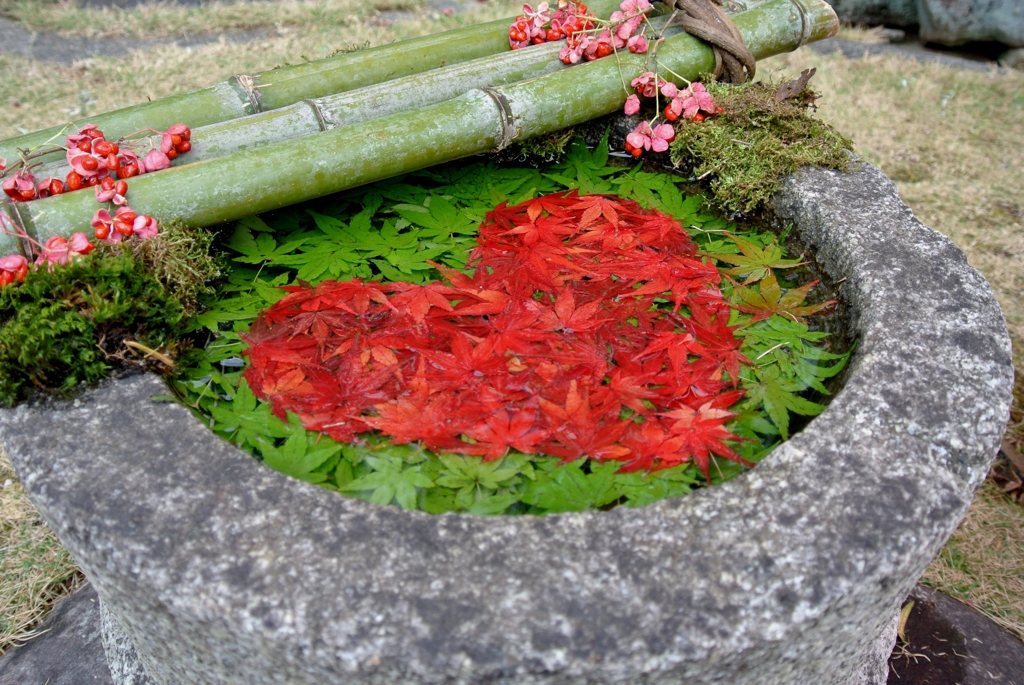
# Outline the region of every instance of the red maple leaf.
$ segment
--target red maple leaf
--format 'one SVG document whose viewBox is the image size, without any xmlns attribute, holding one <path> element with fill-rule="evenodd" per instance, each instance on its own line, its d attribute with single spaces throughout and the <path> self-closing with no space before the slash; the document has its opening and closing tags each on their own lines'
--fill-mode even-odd
<svg viewBox="0 0 1024 685">
<path fill-rule="evenodd" d="M 661 414 L 668 418 L 675 419 L 670 428 L 670 432 L 674 437 L 682 439 L 682 445 L 673 457 L 663 458 L 660 465 L 664 467 L 670 467 L 685 461 L 687 457 L 691 457 L 710 483 L 710 454 L 726 458 L 749 467 L 754 465 L 741 457 L 723 441 L 728 440 L 742 440 L 725 429 L 723 425 L 734 413 L 715 407 L 709 402 L 696 409 L 685 407 Z"/>
<path fill-rule="evenodd" d="M 725 442 L 737 439 L 722 426 L 731 415 L 726 409 L 744 393 L 722 380 L 727 371 L 733 386 L 744 363 L 733 328 L 727 325 L 729 307 L 718 289 L 718 271 L 693 257 L 696 249 L 677 221 L 632 202 L 605 196 L 580 197 L 572 191 L 497 208 L 488 214 L 470 258 L 471 275 L 434 263 L 448 285 L 325 281 L 317 286 L 289 286 L 285 297 L 262 313 L 247 335 L 252 366 L 244 372 L 255 392 L 272 403 L 275 413 L 296 412 L 307 426 L 346 441 L 371 428 L 389 435 L 395 443 L 421 441 L 427 448 L 477 454 L 493 460 L 510 450 L 547 453 L 569 461 L 581 457 L 625 462 L 623 470 L 664 468 L 693 458 L 707 477 L 711 454 L 740 460 Z M 623 406 L 645 417 L 640 424 L 619 418 Z M 654 301 L 669 292 L 676 308 L 669 312 Z M 803 313 L 798 303 L 776 298 L 793 313 Z M 689 317 L 677 312 L 686 304 Z"/>
<path fill-rule="evenodd" d="M 499 409 L 487 417 L 481 425 L 475 426 L 466 431 L 466 435 L 477 441 L 472 451 L 483 456 L 487 462 L 505 455 L 510 447 L 525 453 L 537 453 L 537 446 L 549 437 L 550 432 L 538 425 L 538 414 L 536 410 L 523 409 L 511 415 L 504 409 Z"/>
</svg>

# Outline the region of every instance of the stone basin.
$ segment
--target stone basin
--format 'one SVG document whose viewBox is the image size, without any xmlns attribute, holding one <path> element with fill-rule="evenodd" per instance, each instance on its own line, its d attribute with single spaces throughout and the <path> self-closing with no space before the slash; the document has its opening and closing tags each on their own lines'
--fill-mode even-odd
<svg viewBox="0 0 1024 685">
<path fill-rule="evenodd" d="M 790 220 L 851 307 L 858 344 L 845 385 L 822 414 L 753 469 L 727 484 L 637 509 L 520 517 L 431 516 L 349 499 L 281 475 L 217 438 L 182 407 L 149 399 L 168 391 L 157 376 L 136 375 L 107 383 L 69 403 L 26 406 L 0 413 L 0 438 L 32 499 L 91 580 L 102 600 L 107 656 L 116 684 L 270 683 L 423 684 L 623 684 L 686 683 L 842 685 L 884 683 L 899 604 L 961 519 L 993 459 L 1008 417 L 1013 372 L 1006 326 L 990 288 L 950 241 L 918 222 L 879 170 L 862 164 L 849 174 L 808 168 L 789 178 L 774 203 L 778 217 Z"/>
</svg>

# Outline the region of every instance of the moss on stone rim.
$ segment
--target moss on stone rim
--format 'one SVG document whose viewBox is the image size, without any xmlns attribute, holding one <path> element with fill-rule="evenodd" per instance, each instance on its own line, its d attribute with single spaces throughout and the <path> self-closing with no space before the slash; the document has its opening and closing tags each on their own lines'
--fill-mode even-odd
<svg viewBox="0 0 1024 685">
<path fill-rule="evenodd" d="M 732 86 L 707 79 L 706 86 L 724 112 L 700 124 L 681 120 L 676 126 L 676 137 L 670 148 L 671 160 L 676 167 L 690 167 L 694 177 L 709 182 L 714 201 L 728 212 L 750 212 L 763 206 L 779 188 L 782 178 L 803 166 L 815 166 L 843 170 L 849 167 L 852 142 L 831 127 L 810 115 L 807 108 L 813 107 L 815 95 L 811 90 L 805 90 L 780 102 L 776 102 L 777 85 L 761 82 Z"/>
</svg>

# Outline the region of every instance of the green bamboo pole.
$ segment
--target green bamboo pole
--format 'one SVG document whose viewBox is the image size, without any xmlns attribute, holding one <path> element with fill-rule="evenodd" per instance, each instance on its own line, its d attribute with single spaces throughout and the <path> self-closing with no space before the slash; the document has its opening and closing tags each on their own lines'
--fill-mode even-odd
<svg viewBox="0 0 1024 685">
<path fill-rule="evenodd" d="M 559 41 L 488 56 L 319 98 L 306 99 L 285 107 L 192 129 L 191 152 L 175 159 L 171 164 L 179 166 L 314 133 L 439 103 L 456 97 L 474 88 L 499 86 L 544 75 L 568 67 L 557 58 L 563 42 Z M 36 179 L 52 177 L 64 178 L 70 169 L 63 156 L 32 168 Z M 766 0 L 733 0 L 728 10 L 734 12 L 753 7 Z M 653 17 L 652 24 L 655 30 L 661 30 L 667 17 Z M 154 136 L 148 142 L 154 147 L 159 146 L 159 138 Z M 669 37 L 682 30 L 676 27 L 665 32 Z"/>
<path fill-rule="evenodd" d="M 184 122 L 195 128 L 291 105 L 304 99 L 317 98 L 509 50 L 508 31 L 511 19 L 504 19 L 314 61 L 250 75 L 238 75 L 226 81 L 206 88 L 129 107 L 6 140 L 0 142 L 0 156 L 11 162 L 19 158 L 18 150 L 33 149 L 52 142 L 60 143 L 69 130 L 93 122 L 112 140 L 146 128 L 164 130 L 175 123 Z M 596 16 L 607 17 L 618 6 L 618 0 L 594 0 L 587 5 Z"/>
<path fill-rule="evenodd" d="M 566 67 L 557 57 L 563 43 L 559 41 L 485 57 L 320 98 L 304 100 L 286 107 L 193 129 L 190 152 L 176 158 L 171 164 L 180 166 L 319 132 L 436 104 L 457 97 L 474 88 L 498 86 L 547 74 Z M 63 178 L 70 169 L 64 158 L 38 166 L 32 170 L 36 178 L 55 177 Z M 149 141 L 152 146 L 159 146 L 159 138 L 154 136 Z"/>
<path fill-rule="evenodd" d="M 627 54 L 606 58 L 493 90 L 474 90 L 452 100 L 406 113 L 398 114 L 171 169 L 132 180 L 131 206 L 160 220 L 177 219 L 196 226 L 207 226 L 270 210 L 356 186 L 496 148 L 503 143 L 539 136 L 614 112 L 623 107 L 627 94 L 622 85 L 647 69 L 645 56 Z M 834 11 L 822 0 L 773 0 L 734 17 L 734 22 L 757 59 L 796 49 L 799 45 L 834 35 L 839 26 Z M 3 203 L 0 209 L 9 213 L 40 241 L 86 228 L 97 205 L 92 194 L 78 192 L 26 203 Z M 695 79 L 714 68 L 714 56 L 708 45 L 686 33 L 668 39 L 658 48 L 659 63 L 686 78 Z M 11 252 L 15 242 L 9 239 L 3 253 Z"/>
<path fill-rule="evenodd" d="M 175 159 L 172 165 L 180 166 L 315 133 L 432 105 L 457 97 L 475 88 L 500 86 L 545 75 L 568 67 L 557 56 L 564 42 L 559 41 L 529 47 L 507 53 L 501 53 L 316 99 L 307 99 L 282 108 L 193 129 L 190 152 Z M 64 158 L 33 168 L 35 178 L 64 177 L 70 169 Z M 651 22 L 655 30 L 662 30 L 667 17 L 657 17 Z M 765 0 L 746 0 L 745 8 L 755 6 Z M 671 36 L 680 32 L 682 28 L 672 27 L 664 35 Z M 159 138 L 154 136 L 148 141 L 154 147 L 159 145 Z"/>
</svg>

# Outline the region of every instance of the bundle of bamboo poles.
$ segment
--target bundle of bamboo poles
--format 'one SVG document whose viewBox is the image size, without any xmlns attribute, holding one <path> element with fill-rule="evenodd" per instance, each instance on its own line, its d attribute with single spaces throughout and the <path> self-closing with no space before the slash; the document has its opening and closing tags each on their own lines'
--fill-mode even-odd
<svg viewBox="0 0 1024 685">
<path fill-rule="evenodd" d="M 469 49 L 453 36 L 470 28 L 262 74 L 245 86 L 250 110 L 213 107 L 215 91 L 223 93 L 226 84 L 89 119 L 113 138 L 144 127 L 161 128 L 178 119 L 194 125 L 191 150 L 180 166 L 131 179 L 130 201 L 134 210 L 162 220 L 179 220 L 194 226 L 214 225 L 478 153 L 589 121 L 622 108 L 628 94 L 622 85 L 652 67 L 647 56 L 627 53 L 565 68 L 557 57 L 557 46 L 544 44 L 501 55 L 507 48 L 508 22 L 481 25 L 478 47 Z M 839 24 L 835 14 L 825 0 L 768 0 L 741 6 L 732 19 L 752 53 L 760 60 L 835 34 Z M 97 206 L 93 193 L 79 191 L 26 203 L 0 202 L 2 211 L 36 241 L 87 229 Z M 658 64 L 690 80 L 713 70 L 716 60 L 709 45 L 689 34 L 669 31 L 657 50 Z M 53 129 L 0 143 L 0 156 L 9 148 L 41 145 L 61 131 Z M 445 56 L 450 45 L 454 58 L 439 57 L 446 65 L 431 69 L 418 69 L 429 61 L 421 55 Z M 13 236 L 1 236 L 0 255 L 21 247 Z M 409 58 L 381 64 L 383 49 Z M 590 5 L 605 14 L 612 4 L 606 1 Z M 331 75 L 329 85 L 315 77 L 322 70 Z M 494 24 L 501 29 L 501 47 L 495 45 Z M 259 115 L 249 112 L 257 107 L 277 107 Z M 309 90 L 299 93 L 299 82 L 307 83 Z M 354 59 L 339 68 L 339 58 Z M 365 64 L 366 73 L 352 73 Z M 486 43 L 490 52 L 478 53 Z M 207 105 L 188 109 L 200 101 Z"/>
</svg>

